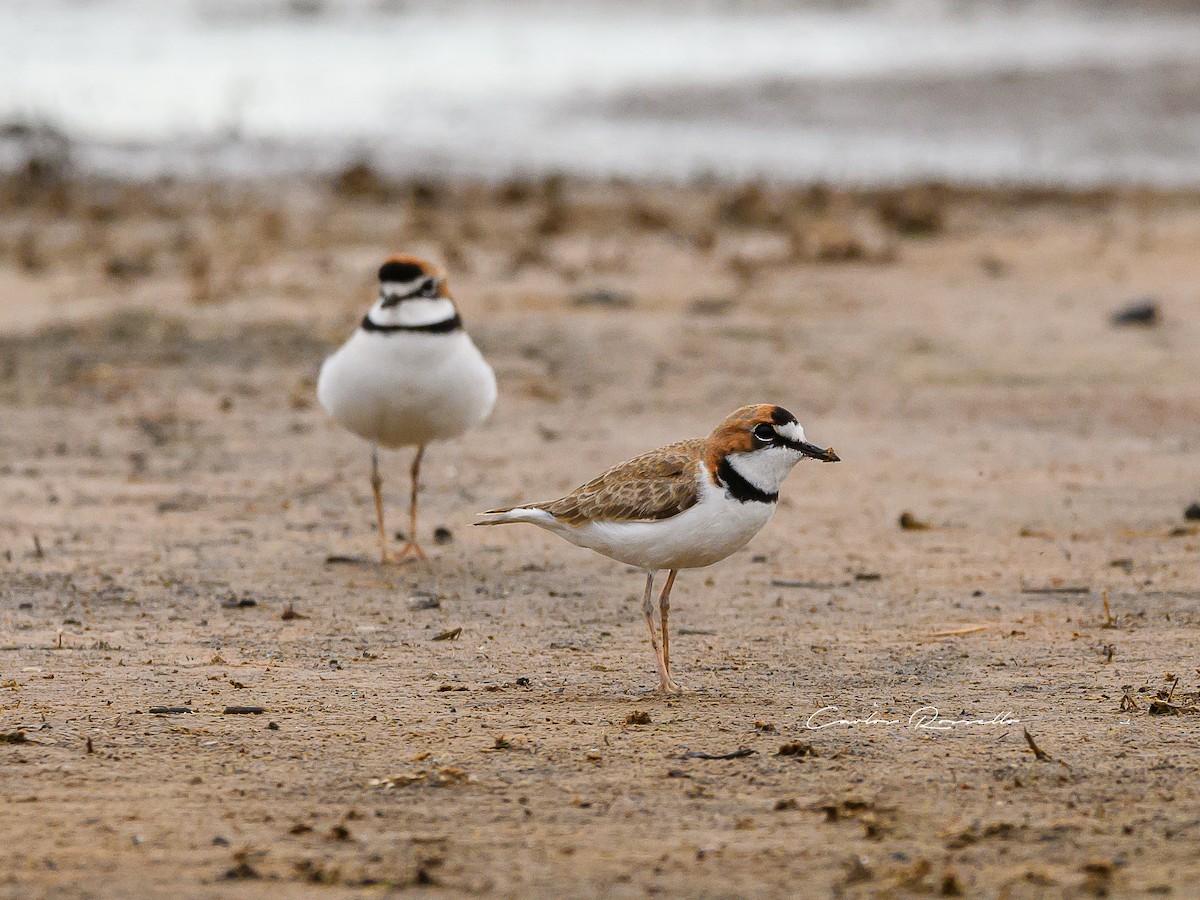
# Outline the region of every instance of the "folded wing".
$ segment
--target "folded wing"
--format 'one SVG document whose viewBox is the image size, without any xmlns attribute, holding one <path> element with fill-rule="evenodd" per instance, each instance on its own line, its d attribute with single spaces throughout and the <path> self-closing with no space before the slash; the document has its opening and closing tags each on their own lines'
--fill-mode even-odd
<svg viewBox="0 0 1200 900">
<path fill-rule="evenodd" d="M 561 523 L 574 526 L 589 521 L 623 522 L 667 519 L 677 515 L 694 505 L 699 500 L 699 479 L 704 440 L 699 439 L 676 443 L 641 455 L 612 468 L 558 500 L 487 511 L 488 515 L 506 513 L 513 509 L 538 510 L 548 513 Z"/>
</svg>

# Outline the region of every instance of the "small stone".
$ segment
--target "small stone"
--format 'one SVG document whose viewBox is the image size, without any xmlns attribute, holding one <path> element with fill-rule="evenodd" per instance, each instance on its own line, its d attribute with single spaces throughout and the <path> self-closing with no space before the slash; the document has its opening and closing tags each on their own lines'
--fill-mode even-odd
<svg viewBox="0 0 1200 900">
<path fill-rule="evenodd" d="M 1160 323 L 1160 313 L 1157 301 L 1152 298 L 1145 298 L 1130 303 L 1113 314 L 1111 318 L 1111 324 L 1118 327 L 1127 326 L 1154 327 Z"/>
<path fill-rule="evenodd" d="M 898 522 L 900 527 L 905 530 L 929 530 L 931 526 L 930 527 L 929 523 L 919 519 L 911 512 L 905 511 L 900 516 Z"/>
<path fill-rule="evenodd" d="M 425 610 L 436 609 L 440 607 L 440 599 L 435 595 L 425 592 L 417 592 L 410 597 L 409 604 L 409 608 L 413 610 Z"/>
</svg>

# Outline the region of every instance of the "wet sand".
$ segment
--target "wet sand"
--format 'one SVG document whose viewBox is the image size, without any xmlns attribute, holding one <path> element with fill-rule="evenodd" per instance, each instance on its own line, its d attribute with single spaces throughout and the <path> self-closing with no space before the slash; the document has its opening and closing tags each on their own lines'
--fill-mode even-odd
<svg viewBox="0 0 1200 900">
<path fill-rule="evenodd" d="M 1199 496 L 1200 199 L 1185 194 L 914 191 L 871 194 L 707 184 L 684 188 L 555 181 L 488 186 L 391 183 L 361 169 L 324 182 L 134 186 L 39 177 L 4 181 L 0 265 L 0 735 L 0 826 L 0 891 L 7 896 L 421 894 L 769 896 L 1124 896 L 1198 891 L 1199 525 L 1182 514 Z M 672 662 L 685 696 L 661 699 L 639 610 L 640 575 L 532 528 L 471 529 L 476 510 L 563 491 L 639 450 L 705 432 L 732 408 L 756 400 L 783 403 L 844 462 L 794 471 L 775 518 L 748 548 L 709 570 L 682 573 L 674 593 Z M 501 400 L 486 426 L 428 454 L 422 512 L 429 564 L 377 567 L 366 447 L 331 423 L 313 398 L 316 367 L 362 315 L 380 258 L 404 249 L 445 263 L 468 327 L 499 373 Z M 408 454 L 384 457 L 390 524 L 403 525 Z M 1158 300 L 1159 325 L 1114 328 L 1110 313 L 1145 296 Z M 912 713 L 929 705 L 962 725 L 915 729 Z"/>
</svg>

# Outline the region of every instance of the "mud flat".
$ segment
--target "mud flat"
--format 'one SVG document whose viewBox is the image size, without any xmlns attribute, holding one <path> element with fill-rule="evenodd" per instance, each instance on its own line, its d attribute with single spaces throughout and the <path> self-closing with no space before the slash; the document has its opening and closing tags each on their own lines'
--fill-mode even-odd
<svg viewBox="0 0 1200 900">
<path fill-rule="evenodd" d="M 1013 897 L 1196 894 L 1200 715 L 1200 528 L 1183 513 L 1199 496 L 1200 201 L 1194 195 L 1104 191 L 1084 195 L 929 188 L 877 193 L 705 184 L 685 188 L 552 180 L 495 185 L 392 182 L 360 167 L 327 182 L 126 185 L 32 172 L 3 182 L 0 231 L 0 725 L 0 892 L 15 896 L 337 894 L 494 892 L 505 896 L 980 895 Z M 787 405 L 844 463 L 802 466 L 790 477 L 777 517 L 749 548 L 710 570 L 683 574 L 675 590 L 673 659 L 684 697 L 660 700 L 638 610 L 639 576 L 533 529 L 471 529 L 475 510 L 566 489 L 637 450 L 704 432 L 734 406 L 763 399 Z M 402 249 L 445 263 L 468 326 L 498 370 L 502 399 L 484 428 L 427 456 L 424 516 L 429 565 L 375 567 L 366 449 L 329 422 L 312 395 L 317 365 L 360 316 L 380 257 Z M 401 524 L 407 456 L 386 459 L 390 518 Z M 1158 311 L 1149 324 L 1112 325 L 1114 312 L 1148 299 Z"/>
</svg>

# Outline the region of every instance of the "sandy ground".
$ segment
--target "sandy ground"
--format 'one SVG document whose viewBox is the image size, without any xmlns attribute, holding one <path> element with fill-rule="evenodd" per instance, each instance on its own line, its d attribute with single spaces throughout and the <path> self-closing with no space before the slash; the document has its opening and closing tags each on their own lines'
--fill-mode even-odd
<svg viewBox="0 0 1200 900">
<path fill-rule="evenodd" d="M 1193 196 L 921 193 L 881 196 L 701 185 L 686 189 L 553 182 L 496 187 L 387 184 L 360 170 L 330 185 L 126 186 L 36 178 L 4 182 L 0 271 L 0 734 L 0 893 L 6 896 L 269 896 L 496 893 L 505 896 L 1196 896 L 1200 891 L 1200 571 L 1200 530 L 1182 514 L 1200 495 L 1200 202 Z M 845 461 L 797 468 L 773 521 L 748 548 L 709 570 L 682 574 L 673 597 L 673 664 L 685 696 L 661 700 L 639 609 L 640 575 L 532 528 L 471 529 L 475 511 L 556 493 L 645 448 L 704 433 L 733 407 L 756 400 L 782 403 Z M 502 396 L 488 424 L 427 456 L 423 524 L 430 563 L 378 568 L 365 446 L 333 425 L 313 399 L 316 367 L 360 317 L 380 258 L 402 249 L 444 261 L 469 328 L 497 369 Z M 1158 299 L 1160 325 L 1113 328 L 1110 313 L 1143 296 Z M 385 459 L 390 522 L 402 525 L 408 454 Z M 913 728 L 913 711 L 933 706 L 947 729 Z M 262 714 L 224 715 L 228 706 L 262 706 Z M 904 511 L 929 528 L 901 529 Z"/>
</svg>

